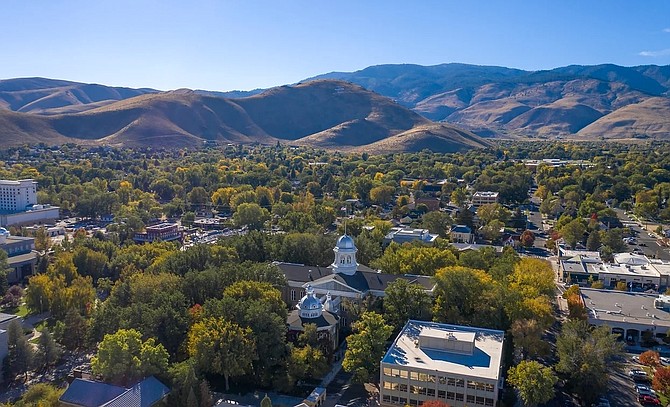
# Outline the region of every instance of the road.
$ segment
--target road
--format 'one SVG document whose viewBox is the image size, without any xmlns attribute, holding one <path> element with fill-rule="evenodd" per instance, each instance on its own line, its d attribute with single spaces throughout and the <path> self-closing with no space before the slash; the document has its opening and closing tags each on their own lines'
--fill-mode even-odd
<svg viewBox="0 0 670 407">
<path fill-rule="evenodd" d="M 617 215 L 622 222 L 633 222 L 631 229 L 636 233 L 637 245 L 629 245 L 631 251 L 637 248 L 643 252 L 648 258 L 656 258 L 667 261 L 670 261 L 670 253 L 669 249 L 661 246 L 655 237 L 650 236 L 649 232 L 638 225 L 637 221 L 633 219 L 622 210 L 620 209 L 614 209 Z"/>
</svg>

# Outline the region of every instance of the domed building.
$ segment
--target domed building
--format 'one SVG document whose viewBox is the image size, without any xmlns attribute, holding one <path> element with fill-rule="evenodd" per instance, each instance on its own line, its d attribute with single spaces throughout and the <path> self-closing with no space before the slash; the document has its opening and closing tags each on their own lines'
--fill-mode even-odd
<svg viewBox="0 0 670 407">
<path fill-rule="evenodd" d="M 290 340 L 296 340 L 304 329 L 305 325 L 310 324 L 314 324 L 317 328 L 317 336 L 320 342 L 328 345 L 328 352 L 336 349 L 339 342 L 339 323 L 338 310 L 334 306 L 330 293 L 328 293 L 321 299 L 317 298 L 311 285 L 306 286 L 306 293 L 296 305 L 296 309 L 291 312 L 287 318 L 288 330 L 288 335 Z"/>
<path fill-rule="evenodd" d="M 317 310 L 309 308 L 314 304 L 308 293 L 309 289 L 312 294 L 324 307 L 328 304 L 324 311 L 337 315 L 340 326 L 348 326 L 349 322 L 347 315 L 342 306 L 343 301 L 359 303 L 369 297 L 383 297 L 388 284 L 398 279 L 404 279 L 411 283 L 420 284 L 428 294 L 432 294 L 435 284 L 429 276 L 406 275 L 389 274 L 374 270 L 357 262 L 356 256 L 357 250 L 353 237 L 346 234 L 339 237 L 333 250 L 334 254 L 334 262 L 327 267 L 312 266 L 301 264 L 277 262 L 277 266 L 284 272 L 287 280 L 287 285 L 283 293 L 284 300 L 292 307 L 297 306 L 300 311 L 304 313 L 302 318 L 310 318 L 305 316 Z M 297 328 L 297 317 L 292 313 L 289 319 L 293 318 L 289 323 L 290 329 Z"/>
</svg>

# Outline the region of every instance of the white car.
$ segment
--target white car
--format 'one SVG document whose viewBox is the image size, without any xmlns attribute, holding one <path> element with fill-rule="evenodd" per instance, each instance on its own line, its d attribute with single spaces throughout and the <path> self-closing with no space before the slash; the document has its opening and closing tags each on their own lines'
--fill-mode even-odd
<svg viewBox="0 0 670 407">
<path fill-rule="evenodd" d="M 660 357 L 660 362 L 661 360 L 662 364 L 666 365 L 670 365 L 670 358 L 666 357 Z"/>
</svg>

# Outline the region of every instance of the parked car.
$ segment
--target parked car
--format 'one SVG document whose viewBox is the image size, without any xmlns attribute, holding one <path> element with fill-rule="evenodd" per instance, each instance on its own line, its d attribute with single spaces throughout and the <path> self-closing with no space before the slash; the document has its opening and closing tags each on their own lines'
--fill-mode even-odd
<svg viewBox="0 0 670 407">
<path fill-rule="evenodd" d="M 646 395 L 643 395 L 639 396 L 638 401 L 643 405 L 660 405 L 660 402 L 658 398 Z"/>
<path fill-rule="evenodd" d="M 638 396 L 645 395 L 653 397 L 657 397 L 656 392 L 652 389 L 649 387 L 645 385 L 637 385 L 635 386 Z"/>
<path fill-rule="evenodd" d="M 636 369 L 634 369 L 629 372 L 629 377 L 636 381 L 646 382 L 650 381 L 649 380 L 647 373 L 644 371 Z"/>
<path fill-rule="evenodd" d="M 662 364 L 666 365 L 670 365 L 670 358 L 666 357 L 660 357 L 660 360 Z"/>
<path fill-rule="evenodd" d="M 633 355 L 631 359 L 636 363 L 640 363 L 639 356 L 637 355 Z"/>
</svg>

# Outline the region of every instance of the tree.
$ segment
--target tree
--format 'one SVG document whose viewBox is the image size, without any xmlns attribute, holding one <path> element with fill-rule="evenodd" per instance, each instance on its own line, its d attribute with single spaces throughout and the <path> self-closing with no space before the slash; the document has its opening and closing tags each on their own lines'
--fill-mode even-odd
<svg viewBox="0 0 670 407">
<path fill-rule="evenodd" d="M 510 212 L 506 208 L 499 204 L 495 203 L 496 204 L 485 204 L 480 206 L 477 210 L 477 216 L 479 217 L 483 224 L 488 224 L 495 220 L 501 221 L 503 224 L 507 222 L 511 216 Z"/>
<path fill-rule="evenodd" d="M 432 211 L 425 214 L 421 217 L 422 226 L 427 229 L 432 233 L 438 234 L 439 236 L 444 237 L 448 236 L 449 229 L 452 222 L 450 217 L 447 213 L 439 211 Z"/>
<path fill-rule="evenodd" d="M 661 393 L 666 394 L 670 393 L 670 367 L 658 367 L 655 371 L 653 376 L 652 385 L 653 389 Z"/>
<path fill-rule="evenodd" d="M 63 323 L 63 331 L 60 336 L 59 341 L 66 349 L 73 350 L 81 348 L 84 344 L 86 339 L 87 329 L 86 321 L 76 309 L 70 309 L 66 314 Z"/>
<path fill-rule="evenodd" d="M 34 356 L 33 348 L 25 337 L 21 324 L 16 318 L 9 323 L 7 330 L 8 352 L 7 356 L 9 361 L 9 368 L 14 375 L 25 374 L 27 379 L 27 373 L 30 369 L 32 365 Z"/>
<path fill-rule="evenodd" d="M 471 269 L 464 267 L 454 266 L 438 270 L 435 276 L 436 287 L 435 292 L 435 303 L 433 309 L 433 317 L 435 321 L 454 324 L 480 326 L 494 328 L 505 328 L 505 317 L 503 303 L 503 291 L 501 285 L 488 274 L 481 270 Z"/>
<path fill-rule="evenodd" d="M 328 362 L 323 353 L 319 348 L 308 345 L 302 347 L 292 348 L 289 363 L 289 369 L 291 377 L 300 380 L 314 380 L 319 378 L 328 371 Z"/>
<path fill-rule="evenodd" d="M 150 338 L 143 342 L 139 331 L 132 329 L 119 329 L 116 333 L 105 335 L 100 345 L 96 356 L 92 357 L 91 364 L 93 372 L 100 375 L 107 381 L 118 384 L 125 385 L 143 377 L 159 374 L 167 371 L 169 355 L 162 344 L 156 344 L 154 339 Z"/>
<path fill-rule="evenodd" d="M 46 227 L 41 227 L 34 231 L 35 245 L 35 249 L 42 253 L 46 253 L 51 246 L 51 239 L 48 232 Z"/>
<path fill-rule="evenodd" d="M 19 401 L 14 404 L 14 407 L 57 407 L 61 406 L 59 399 L 65 390 L 50 384 L 44 383 L 39 383 L 33 385 L 28 388 Z"/>
<path fill-rule="evenodd" d="M 271 400 L 266 393 L 264 398 L 261 401 L 260 406 L 263 407 L 272 407 L 272 402 Z"/>
<path fill-rule="evenodd" d="M 544 356 L 548 354 L 549 350 L 549 345 L 542 337 L 544 330 L 540 323 L 533 319 L 520 319 L 513 322 L 511 327 L 511 331 L 515 348 L 521 355 L 524 359 L 528 356 L 533 357 Z"/>
<path fill-rule="evenodd" d="M 661 365 L 659 353 L 651 350 L 649 350 L 644 352 L 639 356 L 639 360 L 641 364 L 655 368 L 659 367 Z"/>
<path fill-rule="evenodd" d="M 586 320 L 570 320 L 563 324 L 562 330 L 557 339 L 556 344 L 559 361 L 556 367 L 557 372 L 562 373 L 567 379 L 567 386 L 573 392 L 587 405 L 591 405 L 607 388 L 608 377 L 616 358 L 621 355 L 623 347 L 617 340 L 617 335 L 611 334 L 609 326 L 602 326 L 592 329 Z"/>
<path fill-rule="evenodd" d="M 197 367 L 202 371 L 223 375 L 225 379 L 225 389 L 229 390 L 229 378 L 238 376 L 251 372 L 252 362 L 256 353 L 255 344 L 252 339 L 252 331 L 248 328 L 242 328 L 238 325 L 220 318 L 205 318 L 192 326 L 188 335 L 188 350 L 190 355 L 195 361 Z"/>
<path fill-rule="evenodd" d="M 8 256 L 4 250 L 0 250 L 0 296 L 4 296 L 7 290 L 8 286 L 8 274 L 10 270 L 9 265 L 7 260 Z"/>
<path fill-rule="evenodd" d="M 370 190 L 369 194 L 370 196 L 370 200 L 375 203 L 380 205 L 384 205 L 391 201 L 395 192 L 395 188 L 390 186 L 384 185 L 382 186 L 374 187 Z"/>
<path fill-rule="evenodd" d="M 596 230 L 595 230 L 590 233 L 589 234 L 586 244 L 586 249 L 590 251 L 598 251 L 601 245 L 602 245 L 600 237 L 600 231 Z"/>
<path fill-rule="evenodd" d="M 565 241 L 570 247 L 574 248 L 577 243 L 581 241 L 586 230 L 586 227 L 581 219 L 574 219 L 560 228 L 559 232 L 562 236 Z"/>
<path fill-rule="evenodd" d="M 554 397 L 554 385 L 557 383 L 558 379 L 551 369 L 542 365 L 538 362 L 534 361 L 523 361 L 508 370 L 508 381 L 518 390 L 520 395 L 526 406 L 536 406 L 544 403 L 550 400 Z"/>
<path fill-rule="evenodd" d="M 36 363 L 39 367 L 46 367 L 53 366 L 60 358 L 62 352 L 56 343 L 51 334 L 47 329 L 44 329 L 38 339 L 37 350 L 35 357 Z"/>
<path fill-rule="evenodd" d="M 360 320 L 352 324 L 353 334 L 347 337 L 347 348 L 342 366 L 348 372 L 353 372 L 357 381 L 362 382 L 376 376 L 379 368 L 379 362 L 384 355 L 386 342 L 392 331 L 392 327 L 385 324 L 383 316 L 375 312 L 364 312 L 361 317 Z"/>
<path fill-rule="evenodd" d="M 484 238 L 490 241 L 496 241 L 500 238 L 502 234 L 502 230 L 504 227 L 504 223 L 496 219 L 490 222 L 481 228 L 481 231 Z"/>
<path fill-rule="evenodd" d="M 389 283 L 385 291 L 385 295 L 383 301 L 384 315 L 388 323 L 396 329 L 400 329 L 409 319 L 429 319 L 425 317 L 429 314 L 430 298 L 422 286 L 408 282 L 407 280 L 401 278 Z"/>
<path fill-rule="evenodd" d="M 434 247 L 406 244 L 400 245 L 396 243 L 391 243 L 380 258 L 372 262 L 371 266 L 375 268 L 380 269 L 387 273 L 398 274 L 432 275 L 440 268 L 456 264 L 456 257 L 449 251 Z"/>
<path fill-rule="evenodd" d="M 233 219 L 236 225 L 241 226 L 245 225 L 249 227 L 249 229 L 256 230 L 261 229 L 266 221 L 270 219 L 270 215 L 268 210 L 259 206 L 257 203 L 242 203 L 238 205 L 234 214 Z"/>
<path fill-rule="evenodd" d="M 467 198 L 467 196 L 464 188 L 456 188 L 451 194 L 450 200 L 453 203 L 457 206 L 462 206 L 465 202 Z"/>
<path fill-rule="evenodd" d="M 530 230 L 526 230 L 521 234 L 520 238 L 520 242 L 523 247 L 529 248 L 533 246 L 535 240 L 535 236 Z"/>
</svg>

